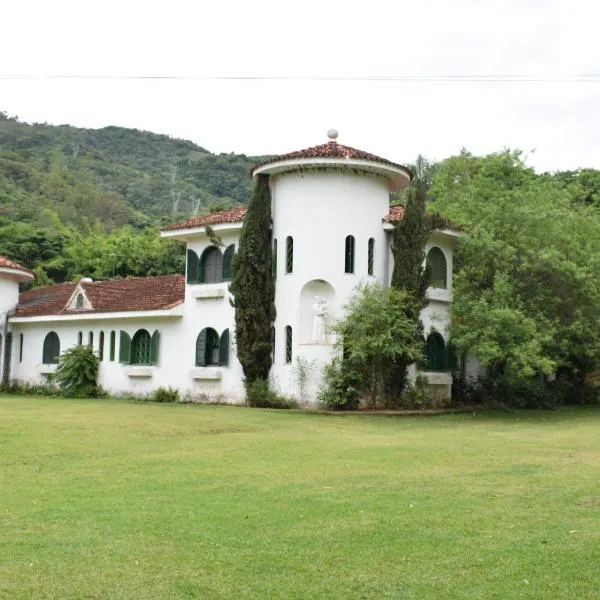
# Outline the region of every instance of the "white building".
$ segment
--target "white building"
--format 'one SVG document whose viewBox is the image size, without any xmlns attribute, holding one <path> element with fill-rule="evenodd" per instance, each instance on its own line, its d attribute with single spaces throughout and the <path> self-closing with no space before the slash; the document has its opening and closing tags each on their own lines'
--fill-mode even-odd
<svg viewBox="0 0 600 600">
<path fill-rule="evenodd" d="M 18 293 L 18 282 L 33 278 L 32 272 L 7 259 L 0 259 L 0 369 L 2 379 L 41 383 L 56 369 L 59 353 L 76 344 L 91 344 L 101 357 L 99 384 L 110 392 L 144 395 L 159 387 L 173 387 L 189 397 L 241 401 L 244 395 L 242 368 L 235 355 L 234 316 L 228 293 L 232 257 L 239 240 L 246 208 L 242 206 L 171 225 L 162 230 L 162 237 L 185 241 L 187 248 L 186 275 L 93 282 L 88 279 Z M 362 151 L 336 143 L 337 132 L 331 130 L 328 143 L 281 156 L 255 167 L 252 175 L 269 174 L 271 184 L 276 292 L 275 351 L 271 375 L 273 386 L 283 394 L 300 397 L 298 362 L 308 367 L 308 379 L 303 400 L 313 400 L 321 380 L 322 366 L 331 359 L 334 341 L 327 336 L 327 325 L 342 315 L 344 306 L 359 284 L 375 282 L 388 287 L 392 275 L 391 233 L 394 221 L 402 219 L 403 207 L 389 207 L 390 192 L 408 185 L 411 175 L 407 168 Z M 429 382 L 443 397 L 449 394 L 451 378 L 441 361 L 447 339 L 452 297 L 452 254 L 459 234 L 450 228 L 433 232 L 426 248 L 434 276 L 428 294 L 430 301 L 422 316 L 430 352 Z M 225 244 L 220 248 L 211 243 L 205 229 L 208 224 Z"/>
</svg>

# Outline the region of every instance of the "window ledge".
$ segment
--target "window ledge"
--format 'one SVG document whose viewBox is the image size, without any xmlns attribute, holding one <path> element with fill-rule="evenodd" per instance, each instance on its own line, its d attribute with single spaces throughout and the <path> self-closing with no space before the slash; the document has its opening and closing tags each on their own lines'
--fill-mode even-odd
<svg viewBox="0 0 600 600">
<path fill-rule="evenodd" d="M 435 300 L 445 302 L 452 302 L 452 296 L 449 290 L 445 288 L 441 288 L 429 287 L 426 292 L 426 298 L 430 300 Z"/>
<path fill-rule="evenodd" d="M 192 297 L 199 300 L 206 299 L 220 299 L 225 297 L 225 293 L 226 291 L 220 283 L 218 287 L 212 285 L 208 286 L 201 286 L 195 287 L 191 289 L 191 293 Z"/>
<path fill-rule="evenodd" d="M 452 384 L 452 375 L 446 372 L 442 372 L 420 371 L 420 374 L 424 376 L 427 381 L 427 385 L 434 385 L 447 386 Z"/>
<path fill-rule="evenodd" d="M 40 364 L 37 368 L 38 373 L 43 374 L 52 374 L 56 372 L 58 365 L 56 364 Z"/>
<path fill-rule="evenodd" d="M 206 380 L 217 381 L 222 379 L 222 373 L 220 368 L 212 367 L 196 367 L 190 371 L 190 378 L 198 380 Z"/>
<path fill-rule="evenodd" d="M 153 373 L 153 368 L 150 366 L 132 366 L 126 368 L 126 373 L 128 377 L 133 378 L 139 378 L 152 377 Z"/>
</svg>

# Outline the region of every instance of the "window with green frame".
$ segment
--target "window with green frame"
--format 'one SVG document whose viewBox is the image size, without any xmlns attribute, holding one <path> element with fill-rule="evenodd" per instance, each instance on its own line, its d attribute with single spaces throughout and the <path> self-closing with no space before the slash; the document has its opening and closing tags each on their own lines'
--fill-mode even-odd
<svg viewBox="0 0 600 600">
<path fill-rule="evenodd" d="M 285 262 L 286 270 L 285 268 L 286 273 L 293 273 L 294 255 L 294 241 L 292 236 L 288 236 L 286 239 L 286 264 Z"/>
<path fill-rule="evenodd" d="M 209 327 L 201 330 L 196 340 L 195 357 L 195 365 L 200 367 L 209 366 L 227 366 L 229 357 L 229 329 L 225 329 L 219 337 L 217 331 Z"/>
<path fill-rule="evenodd" d="M 154 365 L 158 363 L 159 333 L 156 329 L 152 335 L 144 329 L 139 329 L 131 338 L 127 332 L 121 330 L 120 335 L 119 360 L 120 364 L 145 365 Z"/>
<path fill-rule="evenodd" d="M 368 241 L 368 275 L 373 275 L 374 271 L 374 248 L 375 242 L 374 238 L 370 238 Z"/>
<path fill-rule="evenodd" d="M 444 372 L 449 370 L 445 341 L 439 332 L 432 331 L 427 338 L 424 349 L 424 354 L 419 366 L 422 371 L 433 372 Z"/>
<path fill-rule="evenodd" d="M 288 325 L 285 328 L 285 364 L 291 364 L 292 360 L 293 350 L 293 346 L 292 327 Z"/>
<path fill-rule="evenodd" d="M 443 251 L 437 247 L 432 247 L 427 254 L 426 264 L 429 271 L 429 279 L 431 287 L 444 289 L 447 288 L 447 262 Z"/>
<path fill-rule="evenodd" d="M 98 356 L 100 361 L 103 361 L 104 355 L 104 331 L 100 331 L 99 336 Z"/>
<path fill-rule="evenodd" d="M 354 273 L 355 265 L 355 239 L 353 235 L 348 235 L 345 239 L 345 271 L 343 272 L 350 274 Z"/>
<path fill-rule="evenodd" d="M 58 335 L 53 330 L 46 335 L 43 344 L 43 355 L 42 360 L 43 364 L 58 364 L 60 353 L 60 340 Z"/>
</svg>

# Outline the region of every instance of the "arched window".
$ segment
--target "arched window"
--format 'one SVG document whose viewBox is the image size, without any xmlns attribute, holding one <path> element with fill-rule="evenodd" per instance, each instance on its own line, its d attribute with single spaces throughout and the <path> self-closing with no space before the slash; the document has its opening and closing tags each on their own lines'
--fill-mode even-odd
<svg viewBox="0 0 600 600">
<path fill-rule="evenodd" d="M 134 335 L 131 341 L 131 360 L 130 364 L 137 365 L 146 365 L 151 364 L 150 354 L 151 356 L 151 337 L 148 331 L 144 329 L 139 329 Z"/>
<path fill-rule="evenodd" d="M 423 363 L 421 366 L 422 370 L 427 371 L 441 372 L 446 371 L 448 367 L 447 362 L 445 343 L 443 338 L 439 332 L 432 331 L 427 338 L 425 346 L 425 353 Z"/>
<path fill-rule="evenodd" d="M 88 345 L 92 347 L 93 347 L 94 335 L 92 331 L 91 330 L 88 334 Z"/>
<path fill-rule="evenodd" d="M 277 273 L 277 239 L 273 239 L 272 254 L 272 271 L 273 277 L 276 277 Z"/>
<path fill-rule="evenodd" d="M 294 253 L 294 242 L 293 237 L 289 236 L 286 239 L 286 273 L 293 273 Z"/>
<path fill-rule="evenodd" d="M 355 240 L 354 236 L 350 235 L 345 238 L 345 273 L 354 273 L 355 251 Z"/>
<path fill-rule="evenodd" d="M 99 339 L 99 345 L 98 350 L 99 360 L 103 362 L 104 352 L 104 332 L 100 330 Z"/>
<path fill-rule="evenodd" d="M 285 328 L 285 363 L 289 365 L 292 361 L 293 348 L 292 327 L 288 325 Z"/>
<path fill-rule="evenodd" d="M 114 361 L 115 359 L 116 334 L 114 330 L 110 332 L 109 359 L 110 361 Z"/>
<path fill-rule="evenodd" d="M 9 382 L 11 367 L 12 345 L 12 332 L 6 333 L 4 348 L 4 352 L 2 374 L 2 384 L 6 386 Z"/>
<path fill-rule="evenodd" d="M 145 329 L 139 329 L 131 339 L 129 334 L 121 329 L 120 334 L 119 361 L 121 364 L 144 365 L 153 365 L 157 364 L 159 351 L 159 331 L 155 330 L 151 336 Z"/>
<path fill-rule="evenodd" d="M 427 255 L 426 263 L 429 270 L 430 284 L 431 287 L 447 289 L 447 262 L 443 251 L 437 247 L 432 247 Z"/>
<path fill-rule="evenodd" d="M 368 240 L 368 275 L 373 275 L 374 271 L 374 247 L 375 241 L 373 237 Z"/>
<path fill-rule="evenodd" d="M 227 365 L 228 359 L 227 355 L 229 342 L 229 331 L 226 329 L 222 336 L 226 338 L 223 351 L 223 356 L 221 356 L 221 348 L 219 334 L 212 328 L 204 328 L 199 334 L 196 341 L 196 357 L 195 362 L 196 366 L 217 366 L 223 364 Z M 225 363 L 220 362 L 222 357 Z"/>
<path fill-rule="evenodd" d="M 84 301 L 83 294 L 79 293 L 76 298 L 76 308 L 83 308 L 84 306 Z"/>
<path fill-rule="evenodd" d="M 83 338 L 82 333 L 80 330 L 78 333 L 78 340 L 77 344 L 80 345 L 82 345 L 82 340 Z"/>
<path fill-rule="evenodd" d="M 19 342 L 20 340 L 19 349 L 19 362 L 22 362 L 23 358 L 24 340 L 24 334 L 21 333 L 19 336 Z"/>
<path fill-rule="evenodd" d="M 227 247 L 223 255 L 222 268 L 222 281 L 228 281 L 232 279 L 232 263 L 235 251 L 235 245 L 231 244 L 231 245 Z"/>
<path fill-rule="evenodd" d="M 46 336 L 43 343 L 43 357 L 42 362 L 45 364 L 58 364 L 59 360 L 60 352 L 60 342 L 59 337 L 54 331 L 50 331 Z"/>
<path fill-rule="evenodd" d="M 199 268 L 199 275 L 198 279 L 200 283 L 214 283 L 222 281 L 223 259 L 222 255 L 219 249 L 214 246 L 209 246 L 203 253 L 200 259 Z"/>
</svg>

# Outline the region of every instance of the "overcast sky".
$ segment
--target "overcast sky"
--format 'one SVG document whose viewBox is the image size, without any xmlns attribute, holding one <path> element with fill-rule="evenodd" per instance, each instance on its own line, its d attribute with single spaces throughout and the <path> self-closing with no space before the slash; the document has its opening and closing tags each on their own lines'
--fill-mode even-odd
<svg viewBox="0 0 600 600">
<path fill-rule="evenodd" d="M 86 128 L 113 125 L 138 128 L 189 139 L 211 151 L 256 154 L 282 153 L 325 142 L 328 128 L 339 129 L 339 142 L 375 153 L 397 162 L 411 162 L 419 152 L 432 160 L 446 158 L 464 147 L 476 154 L 520 147 L 538 171 L 600 166 L 600 46 L 597 33 L 600 11 L 591 0 L 418 0 L 408 3 L 391 0 L 306 0 L 294 3 L 274 0 L 116 1 L 19 0 L 2 5 L 0 45 L 0 109 L 29 122 L 68 123 Z M 454 76 L 530 76 L 534 81 L 427 81 L 213 80 L 206 77 L 417 77 Z M 169 76 L 183 79 L 114 79 L 131 76 Z M 578 81 L 576 76 L 597 74 L 593 81 Z M 89 76 L 81 79 L 52 79 L 52 76 Z"/>
</svg>

